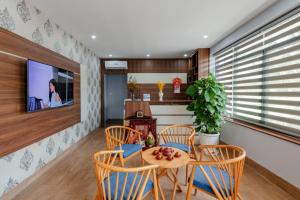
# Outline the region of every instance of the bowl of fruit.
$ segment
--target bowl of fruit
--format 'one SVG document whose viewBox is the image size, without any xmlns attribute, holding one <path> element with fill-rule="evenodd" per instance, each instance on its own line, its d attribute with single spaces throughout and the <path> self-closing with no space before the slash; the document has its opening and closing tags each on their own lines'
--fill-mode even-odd
<svg viewBox="0 0 300 200">
<path fill-rule="evenodd" d="M 165 157 L 166 160 L 171 161 L 175 158 L 177 158 L 181 157 L 181 156 L 180 152 L 174 152 L 176 151 L 172 148 L 168 147 L 161 147 L 158 149 L 153 150 L 152 154 L 157 160 L 161 160 Z"/>
</svg>

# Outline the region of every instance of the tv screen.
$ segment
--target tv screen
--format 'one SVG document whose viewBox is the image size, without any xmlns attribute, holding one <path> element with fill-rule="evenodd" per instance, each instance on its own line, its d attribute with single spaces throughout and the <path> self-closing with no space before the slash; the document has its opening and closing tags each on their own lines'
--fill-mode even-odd
<svg viewBox="0 0 300 200">
<path fill-rule="evenodd" d="M 62 69 L 45 64 L 32 60 L 28 60 L 27 63 L 27 111 L 30 112 L 61 107 L 71 105 L 74 103 L 73 98 L 73 82 L 74 76 L 73 72 Z"/>
</svg>

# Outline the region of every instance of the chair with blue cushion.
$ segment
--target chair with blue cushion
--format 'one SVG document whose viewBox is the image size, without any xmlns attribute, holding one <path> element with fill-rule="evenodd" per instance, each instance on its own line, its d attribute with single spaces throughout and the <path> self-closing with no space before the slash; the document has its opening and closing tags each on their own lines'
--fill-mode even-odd
<svg viewBox="0 0 300 200">
<path fill-rule="evenodd" d="M 156 169 L 159 167 L 156 165 L 151 165 L 140 167 L 131 168 L 127 168 L 123 167 L 121 163 L 117 164 L 116 160 L 121 157 L 124 152 L 123 150 L 119 150 L 115 151 L 101 151 L 94 154 L 93 159 L 95 167 L 95 170 L 97 186 L 98 191 L 95 199 L 100 200 L 136 200 L 134 199 L 140 200 L 145 198 L 148 194 L 152 193 L 153 199 L 158 200 L 158 188 L 156 176 Z"/>
<path fill-rule="evenodd" d="M 190 156 L 188 157 L 195 157 L 194 144 L 195 129 L 191 126 L 185 125 L 173 125 L 168 127 L 167 127 L 160 132 L 159 135 L 159 142 L 160 146 L 177 148 L 185 152 Z M 186 178 L 185 182 L 187 183 L 188 173 L 188 165 L 186 168 Z"/>
<path fill-rule="evenodd" d="M 134 157 L 138 155 L 141 155 L 142 149 L 140 137 L 141 133 L 135 130 L 128 127 L 122 126 L 112 126 L 105 129 L 106 137 L 106 141 L 107 149 L 110 150 L 123 150 L 124 152 L 122 156 L 121 162 L 123 163 Z M 142 162 L 143 164 L 143 160 L 142 158 Z"/>
<path fill-rule="evenodd" d="M 243 171 L 246 153 L 245 150 L 239 147 L 230 145 L 201 145 L 200 148 L 200 157 L 195 161 L 191 161 L 189 164 L 193 166 L 191 175 L 189 179 L 188 191 L 187 194 L 186 199 L 190 199 L 191 191 L 193 189 L 195 189 L 195 196 L 197 190 L 204 192 L 220 200 L 231 200 L 242 199 L 240 194 L 238 192 Z"/>
</svg>

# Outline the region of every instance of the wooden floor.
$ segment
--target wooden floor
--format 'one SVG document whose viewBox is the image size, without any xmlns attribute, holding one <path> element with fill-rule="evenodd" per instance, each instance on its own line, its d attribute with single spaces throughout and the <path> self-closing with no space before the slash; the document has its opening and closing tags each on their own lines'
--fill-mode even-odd
<svg viewBox="0 0 300 200">
<path fill-rule="evenodd" d="M 99 129 L 88 136 L 86 140 L 77 144 L 73 150 L 62 155 L 62 158 L 58 158 L 58 162 L 54 161 L 49 169 L 33 182 L 14 198 L 17 200 L 91 200 L 96 192 L 96 185 L 91 157 L 94 152 L 105 149 L 105 144 L 104 129 Z M 240 192 L 245 200 L 295 200 L 290 195 L 255 172 L 255 170 L 246 166 L 244 172 Z M 165 192 L 167 199 L 171 199 L 172 186 L 167 179 L 162 180 L 162 186 Z M 199 192 L 198 192 L 197 196 L 192 196 L 192 199 L 208 200 L 213 198 Z M 187 188 L 183 186 L 184 192 L 176 194 L 176 199 L 185 199 L 185 192 Z M 135 165 L 140 162 L 139 157 L 135 161 L 130 161 L 129 165 Z M 184 181 L 184 170 L 181 170 L 180 179 L 183 184 Z M 150 196 L 148 199 L 152 199 Z"/>
</svg>

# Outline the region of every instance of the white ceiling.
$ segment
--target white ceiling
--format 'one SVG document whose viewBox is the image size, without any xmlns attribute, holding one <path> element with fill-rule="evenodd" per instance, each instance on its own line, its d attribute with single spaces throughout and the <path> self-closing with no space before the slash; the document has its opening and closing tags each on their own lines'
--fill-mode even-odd
<svg viewBox="0 0 300 200">
<path fill-rule="evenodd" d="M 32 0 L 33 4 L 49 16 L 57 23 L 87 46 L 93 50 L 101 57 L 107 57 L 111 53 L 113 57 L 126 58 L 144 58 L 149 53 L 152 58 L 163 58 L 182 57 L 186 53 L 190 54 L 194 49 L 203 47 L 210 47 L 225 36 L 256 15 L 277 1 L 275 0 Z M 92 33 L 97 36 L 96 40 L 91 40 Z M 205 34 L 209 35 L 207 39 L 202 38 Z"/>
</svg>

